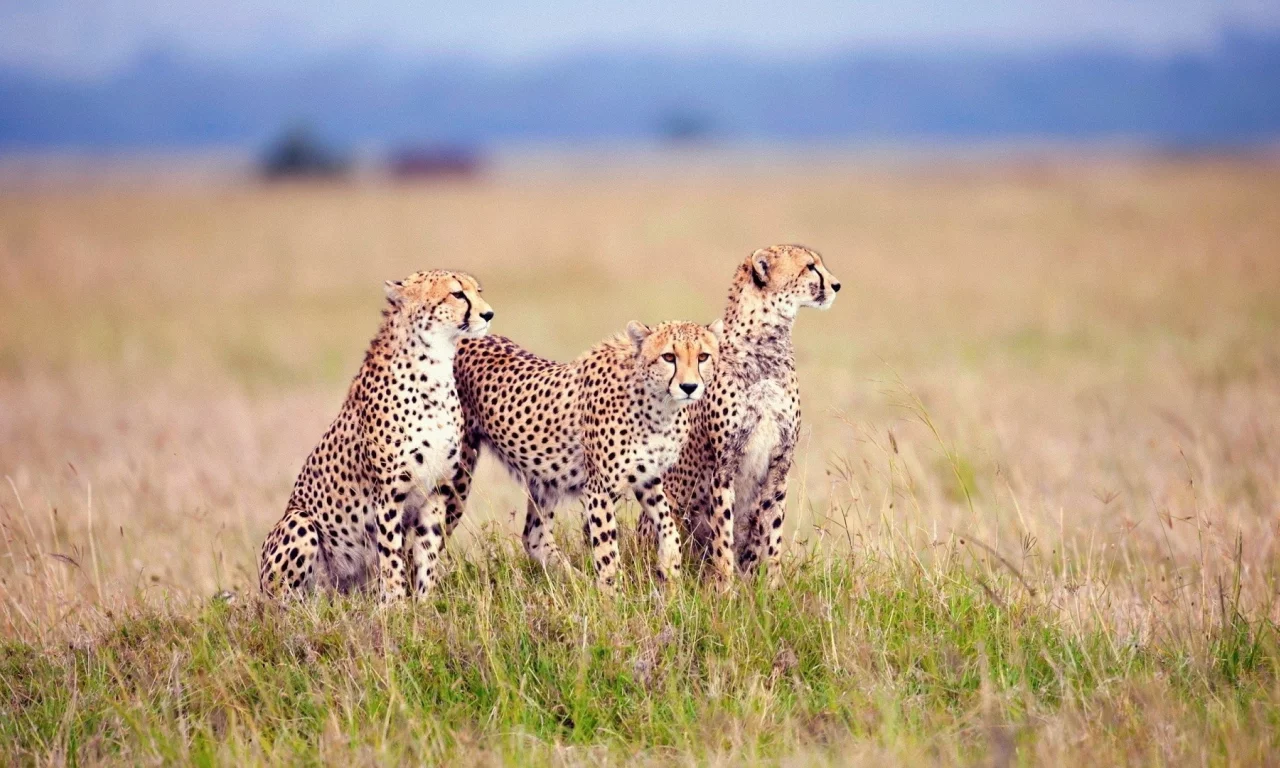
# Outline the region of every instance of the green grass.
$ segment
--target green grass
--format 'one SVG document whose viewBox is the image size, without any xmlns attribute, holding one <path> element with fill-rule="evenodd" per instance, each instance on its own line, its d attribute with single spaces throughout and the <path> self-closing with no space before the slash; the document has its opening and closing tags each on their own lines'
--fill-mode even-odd
<svg viewBox="0 0 1280 768">
<path fill-rule="evenodd" d="M 302 762 L 489 760 L 523 763 L 596 762 L 619 759 L 754 762 L 799 755 L 808 762 L 847 762 L 855 743 L 863 756 L 959 762 L 1016 757 L 1020 762 L 1102 755 L 1122 761 L 1261 759 L 1280 748 L 1280 673 L 1276 627 L 1223 604 L 1224 620 L 1196 630 L 1181 622 L 1146 638 L 1125 637 L 1104 621 L 1066 621 L 1047 588 L 946 555 L 933 564 L 818 557 L 794 565 L 786 586 L 774 592 L 745 582 L 726 595 L 701 586 L 695 577 L 667 591 L 633 577 L 612 600 L 577 577 L 544 576 L 519 553 L 490 539 L 458 564 L 435 598 L 385 610 L 365 599 L 315 600 L 284 608 L 245 595 L 230 604 L 158 605 L 134 599 L 69 648 L 11 641 L 0 650 L 0 752 L 28 764 L 47 760 L 210 763 L 267 760 Z M 1081 743 L 1059 733 L 1075 716 L 1111 720 Z M 1168 722 L 1207 733 L 1185 747 L 1156 742 Z"/>
<path fill-rule="evenodd" d="M 1280 751 L 1280 589 L 1275 510 L 1280 509 L 1280 259 L 1280 177 L 1267 162 L 1132 162 L 898 170 L 846 167 L 643 173 L 502 175 L 456 185 L 135 187 L 21 192 L 0 203 L 0 764 L 771 764 L 951 765 L 1274 764 Z M 804 412 L 784 533 L 792 560 L 781 591 L 740 584 L 724 595 L 688 582 L 665 591 L 635 576 L 610 600 L 579 578 L 542 575 L 519 549 L 523 491 L 486 459 L 441 592 L 426 602 L 385 611 L 363 600 L 307 602 L 285 610 L 255 600 L 255 559 L 303 460 L 333 415 L 377 325 L 382 280 L 434 265 L 466 269 L 483 279 L 502 332 L 542 355 L 567 360 L 632 320 L 711 319 L 721 311 L 732 267 L 755 247 L 792 239 L 818 246 L 846 286 L 831 313 L 804 313 L 795 336 Z M 224 586 L 240 592 L 233 605 L 209 599 Z"/>
</svg>

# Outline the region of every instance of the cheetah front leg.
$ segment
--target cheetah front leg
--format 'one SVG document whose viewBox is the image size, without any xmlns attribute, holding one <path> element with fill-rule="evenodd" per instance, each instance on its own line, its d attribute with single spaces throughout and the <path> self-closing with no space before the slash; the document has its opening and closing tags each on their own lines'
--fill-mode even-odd
<svg viewBox="0 0 1280 768">
<path fill-rule="evenodd" d="M 587 527 L 597 584 L 604 591 L 613 592 L 619 557 L 616 521 L 614 511 L 616 494 L 599 483 L 589 483 L 584 496 L 587 518 Z"/>
<path fill-rule="evenodd" d="M 530 492 L 523 535 L 523 541 L 526 552 L 545 569 L 567 569 L 568 564 L 556 542 L 553 531 L 555 501 L 535 498 L 534 494 Z"/>
<path fill-rule="evenodd" d="M 712 548 L 711 527 L 710 488 L 711 480 L 709 475 L 693 492 L 686 505 L 683 516 L 693 556 L 700 562 L 704 563 L 710 560 Z"/>
<path fill-rule="evenodd" d="M 465 505 L 478 455 L 479 439 L 469 432 L 461 442 L 454 457 L 455 463 L 448 480 L 439 484 L 425 500 L 414 524 L 408 547 L 412 554 L 413 581 L 418 595 L 427 595 L 438 579 L 442 566 L 441 561 L 445 543 L 459 522 Z"/>
<path fill-rule="evenodd" d="M 679 578 L 681 570 L 680 534 L 668 502 L 661 479 L 655 477 L 643 488 L 639 487 L 635 488 L 635 495 L 643 509 L 640 532 L 643 542 L 656 541 L 657 546 L 658 575 L 661 580 L 669 582 Z M 648 522 L 647 532 L 643 525 Z"/>
<path fill-rule="evenodd" d="M 650 514 L 642 514 L 637 523 L 636 536 L 639 544 L 643 546 L 651 545 L 655 545 L 659 544 L 658 531 L 655 521 Z M 635 490 L 635 499 L 644 507 L 644 490 Z"/>
<path fill-rule="evenodd" d="M 411 478 L 406 471 L 389 482 L 384 482 L 376 507 L 378 535 L 377 540 L 381 599 L 385 604 L 408 597 L 407 566 L 403 551 L 404 542 L 405 504 L 412 490 Z"/>
<path fill-rule="evenodd" d="M 426 597 L 437 582 L 441 566 L 440 560 L 446 535 L 445 524 L 447 497 L 437 490 L 428 496 L 420 508 L 414 527 L 411 546 L 413 574 L 416 593 L 419 597 Z"/>
<path fill-rule="evenodd" d="M 709 532 L 707 545 L 712 578 L 726 586 L 735 573 L 734 524 L 733 511 L 736 497 L 734 483 L 739 463 L 726 458 L 719 463 L 712 475 L 711 506 L 708 522 Z"/>
<path fill-rule="evenodd" d="M 778 586 L 782 530 L 785 517 L 785 502 L 792 457 L 790 450 L 785 450 L 772 457 L 764 480 L 758 492 L 750 523 L 748 540 L 742 543 L 738 559 L 739 568 L 745 574 L 752 574 L 763 562 L 770 587 Z"/>
<path fill-rule="evenodd" d="M 474 471 L 479 457 L 480 441 L 479 434 L 469 429 L 464 433 L 457 450 L 458 452 L 453 471 L 448 481 L 440 484 L 436 492 L 444 498 L 445 520 L 445 534 L 450 537 L 463 515 L 473 479 Z"/>
</svg>

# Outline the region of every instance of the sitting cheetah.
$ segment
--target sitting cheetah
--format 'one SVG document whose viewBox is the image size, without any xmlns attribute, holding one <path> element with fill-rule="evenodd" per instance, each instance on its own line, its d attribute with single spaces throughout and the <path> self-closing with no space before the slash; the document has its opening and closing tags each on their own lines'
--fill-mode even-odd
<svg viewBox="0 0 1280 768">
<path fill-rule="evenodd" d="M 307 459 L 295 484 L 285 514 L 266 538 L 260 557 L 260 587 L 267 595 L 307 591 L 317 586 L 346 591 L 367 585 L 376 565 L 384 601 L 407 595 L 410 566 L 419 594 L 431 589 L 443 540 L 443 510 L 429 502 L 426 491 L 454 473 L 463 421 L 452 370 L 456 341 L 485 334 L 495 313 L 480 296 L 481 289 L 474 277 L 458 272 L 428 271 L 385 284 L 388 301 L 383 320 L 339 414 Z"/>
<path fill-rule="evenodd" d="M 826 268 L 819 254 L 802 246 L 780 245 L 756 250 L 736 271 L 723 320 L 724 330 L 716 379 L 702 402 L 690 409 L 691 433 L 677 464 L 662 478 L 667 492 L 697 547 L 710 559 L 713 577 L 725 579 L 732 574 L 735 553 L 739 568 L 748 573 L 766 557 L 770 583 L 776 583 L 787 481 L 800 426 L 799 397 L 791 332 L 799 307 L 830 308 L 841 285 Z M 650 524 L 641 520 L 640 536 L 650 538 L 654 535 Z"/>
<path fill-rule="evenodd" d="M 525 482 L 529 498 L 523 537 L 526 551 L 545 567 L 564 563 L 551 529 L 556 502 L 565 497 L 585 496 L 588 535 L 598 584 L 611 589 L 619 555 L 613 506 L 624 491 L 632 491 L 657 529 L 659 578 L 672 579 L 680 573 L 679 535 L 662 490 L 662 473 L 675 462 L 688 431 L 687 406 L 701 399 L 715 371 L 720 328 L 681 322 L 662 323 L 652 329 L 633 321 L 624 333 L 600 344 L 569 364 L 542 359 L 501 336 L 461 342 L 454 367 L 466 420 L 466 434 L 454 483 L 440 486 L 448 505 L 447 531 L 451 531 L 460 517 L 467 493 L 467 482 L 482 444 L 487 445 L 506 467 Z"/>
</svg>

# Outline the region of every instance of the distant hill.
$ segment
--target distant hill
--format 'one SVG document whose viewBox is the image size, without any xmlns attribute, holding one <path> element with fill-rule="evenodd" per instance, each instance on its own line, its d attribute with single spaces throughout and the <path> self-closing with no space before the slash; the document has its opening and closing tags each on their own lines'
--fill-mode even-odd
<svg viewBox="0 0 1280 768">
<path fill-rule="evenodd" d="M 1159 57 L 1097 48 L 1016 54 L 975 52 L 857 53 L 790 61 L 709 54 L 696 56 L 623 53 L 570 56 L 520 68 L 451 61 L 405 62 L 369 50 L 286 64 L 269 58 L 217 65 L 160 52 L 143 57 L 126 70 L 99 81 L 75 81 L 0 69 L 0 150 L 67 149 L 102 151 L 240 146 L 259 148 L 288 125 L 309 124 L 331 141 L 347 145 L 439 142 L 467 146 L 497 146 L 513 142 L 648 142 L 662 139 L 785 142 L 899 142 L 1025 138 L 1084 141 L 1124 138 L 1177 149 L 1241 145 L 1280 138 L 1280 36 L 1230 32 L 1214 51 Z"/>
</svg>

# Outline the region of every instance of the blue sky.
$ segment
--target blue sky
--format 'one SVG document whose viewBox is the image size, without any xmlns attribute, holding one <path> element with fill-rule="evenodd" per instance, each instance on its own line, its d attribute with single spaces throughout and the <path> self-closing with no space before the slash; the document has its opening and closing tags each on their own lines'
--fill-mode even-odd
<svg viewBox="0 0 1280 768">
<path fill-rule="evenodd" d="M 580 50 L 639 49 L 744 49 L 760 56 L 804 57 L 838 49 L 946 46 L 1021 49 L 1078 44 L 1116 45 L 1157 54 L 1215 46 L 1225 26 L 1280 30 L 1280 0 L 953 0 L 949 2 L 800 0 L 767 3 L 754 0 L 686 0 L 666 3 L 604 0 L 545 0 L 538 2 L 451 0 L 297 0 L 3 0 L 0 4 L 0 65 L 85 78 L 107 73 L 126 65 L 142 52 L 159 48 L 215 61 L 268 54 L 289 57 L 371 46 L 399 56 L 428 59 L 458 54 L 483 60 L 516 63 Z"/>
</svg>

